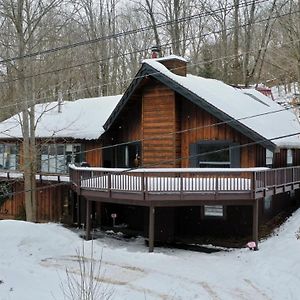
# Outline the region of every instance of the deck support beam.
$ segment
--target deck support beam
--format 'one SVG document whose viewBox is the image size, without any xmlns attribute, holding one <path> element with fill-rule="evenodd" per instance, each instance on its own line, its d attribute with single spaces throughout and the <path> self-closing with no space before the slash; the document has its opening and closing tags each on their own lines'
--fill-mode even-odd
<svg viewBox="0 0 300 300">
<path fill-rule="evenodd" d="M 79 229 L 81 226 L 81 198 L 80 194 L 77 193 L 76 202 L 77 200 L 77 225 Z"/>
<path fill-rule="evenodd" d="M 90 240 L 91 238 L 91 233 L 90 235 L 91 227 L 91 201 L 87 199 L 86 200 L 86 233 L 85 238 L 86 240 Z"/>
<path fill-rule="evenodd" d="M 255 242 L 256 246 L 255 250 L 258 250 L 258 237 L 259 219 L 259 210 L 258 199 L 255 199 L 253 205 L 253 222 L 252 226 L 253 240 Z"/>
<path fill-rule="evenodd" d="M 154 206 L 150 206 L 149 209 L 149 236 L 148 240 L 149 246 L 149 252 L 153 252 L 154 250 L 154 243 L 155 221 L 155 208 Z"/>
</svg>

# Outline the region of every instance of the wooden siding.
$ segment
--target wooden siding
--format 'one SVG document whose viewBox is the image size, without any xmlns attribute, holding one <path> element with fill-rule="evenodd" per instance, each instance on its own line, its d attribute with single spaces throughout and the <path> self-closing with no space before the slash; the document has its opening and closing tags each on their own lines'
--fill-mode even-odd
<svg viewBox="0 0 300 300">
<path fill-rule="evenodd" d="M 253 142 L 251 140 L 232 128 L 227 124 L 221 124 L 217 126 L 213 125 L 222 121 L 219 120 L 196 105 L 181 98 L 181 103 L 179 104 L 181 107 L 181 130 L 189 130 L 181 134 L 181 156 L 183 157 L 181 165 L 183 167 L 189 167 L 189 149 L 190 145 L 199 141 L 208 140 L 213 140 L 230 141 L 243 145 Z M 241 147 L 240 164 L 241 167 L 248 167 L 265 166 L 265 149 L 259 145 L 250 145 L 245 147 Z"/>
<path fill-rule="evenodd" d="M 100 141 L 87 141 L 82 143 L 84 146 L 84 151 L 85 160 L 90 166 L 95 167 L 101 166 L 103 162 L 102 161 L 102 150 L 100 149 L 102 145 L 101 145 Z"/>
<path fill-rule="evenodd" d="M 54 186 L 50 183 L 37 183 L 37 190 L 36 194 L 37 198 L 37 222 L 62 221 L 64 210 L 64 205 L 67 200 L 69 187 L 68 185 Z M 10 199 L 6 200 L 0 208 L 0 219 L 25 219 L 24 194 L 24 187 L 23 182 L 12 182 L 12 190 L 14 194 Z"/>
<path fill-rule="evenodd" d="M 161 84 L 152 84 L 143 94 L 142 115 L 142 135 L 143 139 L 142 148 L 142 161 L 144 167 L 175 167 L 176 165 L 175 161 L 176 155 L 176 140 L 174 134 L 169 134 L 176 132 L 175 93 L 170 89 L 165 87 Z"/>
<path fill-rule="evenodd" d="M 141 116 L 142 96 L 139 94 L 137 94 L 132 96 L 130 100 L 126 106 L 118 117 L 118 118 L 113 125 L 103 136 L 104 145 L 111 145 L 122 142 L 126 142 L 135 141 L 141 139 Z"/>
</svg>

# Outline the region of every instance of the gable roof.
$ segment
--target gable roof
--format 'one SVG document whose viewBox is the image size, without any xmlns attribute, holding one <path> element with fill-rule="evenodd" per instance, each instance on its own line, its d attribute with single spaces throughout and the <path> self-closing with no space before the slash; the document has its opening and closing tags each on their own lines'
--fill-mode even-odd
<svg viewBox="0 0 300 300">
<path fill-rule="evenodd" d="M 102 126 L 112 112 L 121 98 L 121 94 L 116 96 L 112 96 L 93 98 L 80 99 L 75 101 L 67 101 L 62 103 L 61 108 L 61 112 L 58 112 L 58 102 L 52 102 L 35 105 L 36 123 L 36 138 L 64 138 L 87 139 L 87 140 L 99 138 L 104 131 Z M 22 138 L 22 132 L 20 122 L 22 118 L 22 114 L 17 114 L 0 123 L 0 138 L 5 139 L 9 139 Z"/>
<path fill-rule="evenodd" d="M 213 115 L 221 121 L 229 122 L 229 125 L 246 136 L 268 148 L 280 147 L 281 148 L 300 148 L 300 125 L 295 115 L 278 104 L 266 96 L 253 89 L 240 89 L 232 87 L 218 80 L 204 78 L 192 75 L 182 76 L 176 75 L 155 59 L 146 59 L 143 63 L 137 75 L 130 85 L 113 112 L 104 125 L 106 130 L 110 127 L 141 81 L 143 76 L 147 75 L 156 79 L 187 99 Z M 277 137 L 288 136 L 281 138 Z"/>
</svg>

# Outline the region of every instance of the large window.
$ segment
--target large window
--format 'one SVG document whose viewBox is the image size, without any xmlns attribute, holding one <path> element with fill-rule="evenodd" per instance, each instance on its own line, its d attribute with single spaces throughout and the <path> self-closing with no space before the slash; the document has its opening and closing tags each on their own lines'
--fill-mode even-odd
<svg viewBox="0 0 300 300">
<path fill-rule="evenodd" d="M 103 149 L 103 158 L 104 162 L 103 165 L 104 167 L 108 167 L 127 168 L 138 167 L 140 163 L 140 149 L 141 147 L 139 142 L 135 142 L 137 143 L 131 143 L 112 148 Z"/>
<path fill-rule="evenodd" d="M 0 144 L 0 168 L 3 169 L 16 170 L 18 167 L 18 155 L 19 151 L 18 150 L 18 146 L 15 144 Z"/>
<path fill-rule="evenodd" d="M 41 172 L 50 173 L 68 173 L 68 165 L 71 163 L 79 163 L 83 160 L 81 148 L 81 144 L 48 144 L 41 146 L 41 153 L 40 157 L 41 159 L 40 168 Z"/>
<path fill-rule="evenodd" d="M 228 168 L 233 167 L 235 168 L 240 167 L 240 150 L 237 144 L 232 143 L 228 141 L 202 141 L 190 145 L 190 167 L 211 168 Z"/>
</svg>

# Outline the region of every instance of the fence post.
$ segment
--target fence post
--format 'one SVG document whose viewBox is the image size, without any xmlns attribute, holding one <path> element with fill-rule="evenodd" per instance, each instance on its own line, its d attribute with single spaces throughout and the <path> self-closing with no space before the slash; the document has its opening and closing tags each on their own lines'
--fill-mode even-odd
<svg viewBox="0 0 300 300">
<path fill-rule="evenodd" d="M 252 174 L 252 181 L 251 186 L 252 192 L 251 190 L 252 194 L 252 197 L 255 198 L 256 190 L 256 181 L 257 175 L 255 171 L 253 171 Z M 265 183 L 264 185 L 264 190 L 265 188 Z"/>
<path fill-rule="evenodd" d="M 183 177 L 181 171 L 180 173 L 180 200 L 182 200 L 183 196 Z"/>
<path fill-rule="evenodd" d="M 108 189 L 109 199 L 111 199 L 111 174 L 109 171 L 108 176 Z"/>
<path fill-rule="evenodd" d="M 259 232 L 258 234 L 259 228 L 259 206 L 258 199 L 254 199 L 254 201 L 252 209 L 253 213 L 252 220 L 252 231 L 253 241 L 255 242 L 256 246 L 255 250 L 258 250 L 258 246 Z"/>
<path fill-rule="evenodd" d="M 215 187 L 215 198 L 217 198 L 217 196 L 219 189 L 219 175 L 217 172 L 215 179 L 216 184 Z"/>
<path fill-rule="evenodd" d="M 144 176 L 144 172 L 142 172 L 141 175 L 141 190 L 143 198 L 144 201 L 145 199 L 145 187 Z"/>
</svg>

